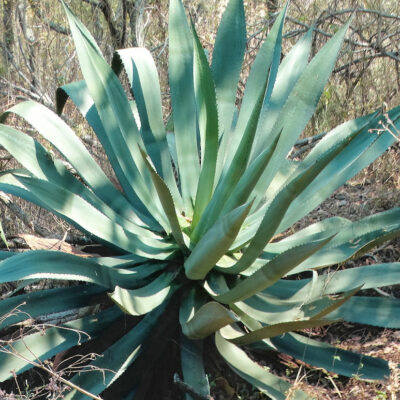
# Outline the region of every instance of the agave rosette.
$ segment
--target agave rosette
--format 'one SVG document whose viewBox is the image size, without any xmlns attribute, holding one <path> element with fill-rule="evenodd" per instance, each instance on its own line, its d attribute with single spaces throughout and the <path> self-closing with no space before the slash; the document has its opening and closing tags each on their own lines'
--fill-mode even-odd
<svg viewBox="0 0 400 400">
<path fill-rule="evenodd" d="M 0 315 L 5 315 L 18 307 L 23 312 L 13 313 L 0 322 L 2 330 L 28 319 L 75 309 L 76 318 L 58 327 L 52 327 L 14 342 L 12 349 L 20 358 L 6 352 L 0 353 L 1 382 L 32 368 L 32 361 L 47 359 L 82 342 L 98 340 L 109 330 L 119 330 L 126 314 L 134 316 L 133 328 L 122 330 L 90 365 L 91 369 L 70 378 L 75 387 L 64 395 L 68 399 L 87 398 L 76 386 L 98 396 L 105 391 L 122 398 L 137 393 L 144 397 L 152 375 L 143 374 L 141 369 L 163 355 L 163 329 L 179 329 L 180 361 L 184 381 L 200 394 L 207 395 L 210 391 L 203 363 L 201 340 L 214 335 L 216 349 L 236 373 L 273 399 L 284 399 L 291 387 L 286 380 L 278 378 L 252 360 L 242 348 L 279 351 L 335 373 L 367 379 L 384 379 L 390 373 L 387 361 L 346 351 L 293 332 L 320 326 L 339 320 L 399 329 L 399 299 L 353 295 L 359 290 L 400 283 L 400 263 L 392 263 L 366 266 L 332 273 L 317 270 L 346 261 L 400 234 L 400 209 L 394 209 L 353 222 L 337 217 L 325 219 L 280 240 L 274 240 L 388 148 L 395 139 L 389 132 L 373 133 L 384 116 L 377 112 L 342 124 L 327 134 L 301 162 L 286 157 L 311 117 L 335 63 L 349 23 L 342 27 L 309 62 L 312 29 L 281 59 L 282 30 L 287 6 L 277 17 L 251 68 L 239 112 L 235 106 L 236 92 L 246 45 L 246 28 L 242 0 L 229 0 L 218 31 L 210 65 L 193 26 L 189 26 L 181 0 L 171 0 L 169 19 L 169 76 L 173 132 L 165 129 L 157 71 L 150 52 L 139 47 L 117 51 L 110 68 L 91 35 L 64 3 L 84 79 L 61 87 L 57 93 L 59 114 L 70 97 L 100 140 L 122 190 L 115 187 L 68 125 L 52 111 L 33 101 L 20 102 L 2 115 L 17 114 L 35 128 L 75 169 L 76 177 L 37 140 L 5 124 L 0 125 L 0 142 L 24 168 L 0 173 L 0 190 L 16 195 L 47 209 L 116 253 L 113 257 L 84 258 L 59 252 L 32 251 L 21 254 L 1 253 L 0 282 L 20 281 L 21 288 L 36 279 L 59 279 L 85 282 L 79 285 L 19 294 L 0 301 Z M 125 69 L 135 101 L 129 101 L 117 76 Z M 392 123 L 399 126 L 400 108 L 388 112 Z M 308 398 L 300 389 L 291 393 L 295 399 Z M 289 279 L 308 270 L 309 278 Z M 78 337 L 76 330 L 87 333 Z"/>
</svg>

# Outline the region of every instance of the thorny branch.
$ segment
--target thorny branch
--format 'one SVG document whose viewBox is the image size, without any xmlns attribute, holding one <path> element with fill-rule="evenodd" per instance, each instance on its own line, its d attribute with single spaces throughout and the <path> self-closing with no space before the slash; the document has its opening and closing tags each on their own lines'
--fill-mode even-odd
<svg viewBox="0 0 400 400">
<path fill-rule="evenodd" d="M 391 14 L 372 9 L 360 8 L 349 8 L 341 10 L 335 10 L 327 9 L 323 11 L 314 24 L 309 24 L 290 15 L 286 16 L 286 20 L 301 28 L 298 29 L 291 29 L 283 36 L 286 38 L 292 38 L 303 34 L 308 30 L 312 28 L 315 34 L 327 38 L 331 38 L 334 34 L 328 32 L 322 28 L 324 24 L 338 19 L 339 16 L 346 15 L 354 15 L 358 16 L 367 15 L 377 16 L 377 31 L 368 38 L 364 38 L 364 29 L 351 26 L 350 29 L 351 33 L 350 37 L 345 38 L 345 42 L 352 47 L 352 54 L 362 53 L 361 58 L 354 58 L 349 62 L 344 65 L 338 67 L 333 72 L 338 73 L 348 69 L 350 66 L 364 62 L 371 59 L 386 57 L 395 60 L 396 62 L 400 61 L 400 55 L 396 48 L 396 41 L 400 36 L 400 23 L 397 30 L 389 32 L 389 28 L 393 29 L 393 21 L 400 21 L 400 15 Z M 269 19 L 263 22 L 258 30 L 249 37 L 249 41 L 263 33 L 267 27 L 272 26 L 278 13 L 272 15 Z M 370 19 L 368 20 L 367 26 L 372 26 Z M 344 22 L 340 20 L 340 25 Z M 358 36 L 359 40 L 354 38 Z"/>
</svg>

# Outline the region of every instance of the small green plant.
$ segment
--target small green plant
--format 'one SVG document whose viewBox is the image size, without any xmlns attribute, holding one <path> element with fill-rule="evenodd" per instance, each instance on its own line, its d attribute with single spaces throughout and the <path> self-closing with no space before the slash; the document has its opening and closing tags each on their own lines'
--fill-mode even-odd
<svg viewBox="0 0 400 400">
<path fill-rule="evenodd" d="M 0 313 L 4 315 L 19 306 L 20 312 L 2 321 L 1 328 L 9 330 L 16 323 L 69 312 L 69 321 L 11 343 L 15 357 L 6 350 L 0 355 L 0 382 L 31 369 L 33 360 L 46 360 L 80 343 L 85 350 L 100 355 L 81 372 L 69 377 L 72 389 L 65 393 L 65 399 L 95 398 L 150 398 L 156 389 L 158 398 L 163 398 L 160 381 L 182 370 L 185 385 L 205 397 L 211 392 L 203 363 L 203 340 L 211 337 L 219 354 L 237 374 L 273 399 L 284 399 L 289 392 L 294 400 L 308 396 L 257 363 L 248 354 L 253 350 L 277 351 L 341 375 L 380 380 L 390 375 L 387 361 L 346 351 L 294 332 L 330 324 L 339 320 L 399 329 L 399 299 L 354 295 L 360 290 L 400 283 L 400 263 L 372 265 L 329 273 L 322 269 L 354 257 L 400 234 L 400 209 L 394 209 L 353 222 L 339 217 L 328 218 L 279 240 L 285 231 L 386 150 L 396 139 L 385 130 L 375 133 L 383 117 L 378 112 L 344 123 L 327 134 L 303 161 L 292 161 L 286 157 L 311 117 L 335 63 L 349 23 L 342 27 L 309 63 L 312 40 L 311 29 L 281 61 L 282 32 L 286 8 L 279 14 L 250 71 L 239 111 L 235 106 L 237 86 L 246 45 L 245 17 L 242 0 L 231 0 L 224 14 L 217 35 L 210 66 L 193 26 L 189 26 L 181 0 L 171 0 L 169 19 L 169 80 L 172 106 L 171 131 L 167 133 L 163 120 L 160 92 L 155 65 L 149 52 L 140 48 L 118 50 L 110 68 L 90 34 L 64 3 L 84 79 L 58 89 L 58 112 L 70 97 L 93 129 L 102 144 L 122 190 L 116 189 L 69 127 L 58 116 L 38 103 L 29 101 L 17 104 L 0 117 L 13 113 L 25 119 L 73 166 L 80 179 L 71 174 L 62 162 L 36 140 L 6 125 L 0 125 L 0 142 L 24 168 L 0 173 L 0 189 L 28 200 L 52 212 L 115 252 L 113 257 L 84 258 L 52 251 L 32 251 L 21 254 L 1 252 L 0 282 L 21 281 L 20 287 L 40 278 L 80 281 L 79 285 L 19 294 L 0 301 Z M 125 68 L 135 101 L 129 101 L 117 76 Z M 391 122 L 399 128 L 400 108 L 387 112 Z"/>
</svg>

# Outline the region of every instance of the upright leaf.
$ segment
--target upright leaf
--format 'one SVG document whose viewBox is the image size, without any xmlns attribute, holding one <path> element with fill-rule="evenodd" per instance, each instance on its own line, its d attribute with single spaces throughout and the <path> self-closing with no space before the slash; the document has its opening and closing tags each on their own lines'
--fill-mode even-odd
<svg viewBox="0 0 400 400">
<path fill-rule="evenodd" d="M 238 147 L 247 124 L 252 114 L 254 109 L 258 107 L 259 98 L 262 96 L 264 102 L 268 102 L 274 86 L 277 72 L 279 65 L 281 52 L 282 34 L 283 26 L 288 6 L 288 2 L 279 15 L 258 53 L 256 58 L 253 64 L 248 78 L 246 84 L 245 92 L 243 98 L 237 123 L 231 135 L 223 137 L 222 140 L 228 143 L 225 147 L 222 143 L 221 149 L 226 149 L 224 163 L 224 170 L 229 166 Z M 262 93 L 266 90 L 262 83 L 267 82 L 267 87 L 265 97 Z"/>
<path fill-rule="evenodd" d="M 150 52 L 143 48 L 130 48 L 128 49 L 118 50 L 114 56 L 113 63 L 114 70 L 120 62 L 125 68 L 137 106 L 141 124 L 141 132 L 146 148 L 147 152 L 151 158 L 156 168 L 157 172 L 166 182 L 177 206 L 182 210 L 183 207 L 180 194 L 178 190 L 172 167 L 163 119 L 160 87 L 156 67 Z"/>
<path fill-rule="evenodd" d="M 258 127 L 252 152 L 252 160 L 260 154 L 277 137 L 270 137 L 271 129 L 274 125 L 278 117 L 280 112 L 294 87 L 299 78 L 307 65 L 312 43 L 313 31 L 311 27 L 306 34 L 297 42 L 281 62 L 270 99 L 264 103 L 260 121 Z"/>
<path fill-rule="evenodd" d="M 91 96 L 95 104 L 101 120 L 109 139 L 111 139 L 115 150 L 119 152 L 119 158 L 123 164 L 124 171 L 132 188 L 143 204 L 145 208 L 149 209 L 148 216 L 158 221 L 163 227 L 167 224 L 160 210 L 160 205 L 156 199 L 154 188 L 148 181 L 148 172 L 145 166 L 138 147 L 144 145 L 132 113 L 130 105 L 120 81 L 101 55 L 92 46 L 93 39 L 79 20 L 75 17 L 67 6 L 63 3 L 68 18 L 75 43 L 82 71 Z"/>
<path fill-rule="evenodd" d="M 192 34 L 188 25 L 183 6 L 180 0 L 170 0 L 169 17 L 169 78 L 171 97 L 175 139 L 181 189 L 185 207 L 186 215 L 191 216 L 195 199 L 200 168 L 199 161 L 197 139 L 196 105 L 194 92 L 193 69 L 193 47 Z"/>
<path fill-rule="evenodd" d="M 217 178 L 222 169 L 228 141 L 232 125 L 233 117 L 235 109 L 237 87 L 246 46 L 246 29 L 244 8 L 242 0 L 230 0 L 223 15 L 219 26 L 213 51 L 212 66 L 212 72 L 215 82 L 220 128 L 220 136 L 222 138 L 219 155 L 218 163 Z"/>
<path fill-rule="evenodd" d="M 218 113 L 213 79 L 207 59 L 196 32 L 193 23 L 192 28 L 194 39 L 194 68 L 195 88 L 196 98 L 199 120 L 199 125 L 201 144 L 201 171 L 196 196 L 192 227 L 195 227 L 198 222 L 212 195 L 214 184 L 216 166 L 218 150 Z"/>
<path fill-rule="evenodd" d="M 280 134 L 280 138 L 270 164 L 272 168 L 268 168 L 260 179 L 257 190 L 261 199 L 272 180 L 284 161 L 290 150 L 310 119 L 314 112 L 325 85 L 333 69 L 346 32 L 351 21 L 348 21 L 324 46 L 311 61 L 307 66 L 295 86 L 279 115 L 269 135 L 271 139 Z"/>
</svg>

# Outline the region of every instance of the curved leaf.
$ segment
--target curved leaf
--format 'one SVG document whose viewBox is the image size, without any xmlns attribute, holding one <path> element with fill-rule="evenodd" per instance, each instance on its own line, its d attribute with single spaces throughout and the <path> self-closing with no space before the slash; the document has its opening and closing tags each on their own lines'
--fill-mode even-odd
<svg viewBox="0 0 400 400">
<path fill-rule="evenodd" d="M 38 178 L 42 179 L 66 188 L 71 192 L 81 197 L 118 224 L 131 231 L 137 234 L 155 238 L 155 235 L 150 231 L 139 226 L 130 220 L 124 218 L 101 200 L 89 189 L 72 175 L 61 161 L 55 158 L 38 142 L 29 136 L 5 125 L 0 125 L 0 142 L 14 158 Z"/>
<path fill-rule="evenodd" d="M 43 180 L 20 176 L 16 177 L 36 198 L 41 199 L 40 205 L 44 204 L 46 208 L 74 222 L 74 225 L 99 238 L 122 249 L 126 250 L 138 255 L 153 258 L 157 258 L 162 255 L 158 252 L 163 249 L 167 251 L 173 247 L 154 239 L 143 237 L 125 230 L 105 216 L 80 197 L 75 195 L 62 187 Z"/>
<path fill-rule="evenodd" d="M 277 256 L 257 271 L 247 278 L 244 279 L 238 283 L 231 289 L 225 293 L 214 296 L 214 299 L 225 304 L 228 304 L 243 300 L 262 290 L 271 286 L 289 271 L 318 250 L 331 240 L 329 237 L 328 239 L 318 240 L 301 245 L 287 251 Z"/>
<path fill-rule="evenodd" d="M 95 104 L 104 128 L 115 149 L 119 152 L 119 159 L 133 191 L 139 197 L 145 208 L 149 210 L 148 216 L 164 226 L 166 222 L 160 212 L 152 184 L 148 184 L 148 172 L 140 155 L 139 146 L 145 147 L 140 135 L 124 90 L 116 75 L 108 65 L 100 53 L 94 50 L 91 44 L 93 40 L 90 34 L 73 14 L 67 6 L 63 3 L 68 19 L 78 55 L 82 72 L 91 96 Z"/>
<path fill-rule="evenodd" d="M 204 235 L 194 248 L 184 264 L 186 276 L 190 279 L 203 279 L 230 247 L 236 236 L 252 204 L 252 203 L 239 207 L 217 220 L 210 230 Z"/>
<path fill-rule="evenodd" d="M 226 340 L 218 333 L 215 335 L 215 341 L 217 348 L 221 355 L 232 369 L 236 373 L 241 377 L 260 390 L 261 392 L 266 394 L 275 400 L 287 400 L 287 392 L 291 391 L 291 385 L 284 380 L 270 373 L 264 368 L 250 359 L 245 352 L 235 345 Z M 292 400 L 304 400 L 309 398 L 305 393 L 299 390 L 292 393 Z"/>
<path fill-rule="evenodd" d="M 37 278 L 50 279 L 77 280 L 93 283 L 113 290 L 115 286 L 130 287 L 137 287 L 146 282 L 146 278 L 152 273 L 156 272 L 163 268 L 163 264 L 158 264 L 148 265 L 147 268 L 138 271 L 105 267 L 89 259 L 55 251 L 38 250 L 19 254 L 11 258 L 6 259 L 0 262 L 0 283 Z"/>
<path fill-rule="evenodd" d="M 356 377 L 364 379 L 382 380 L 390 376 L 390 370 L 387 361 L 373 357 L 350 352 L 333 346 L 327 343 L 319 342 L 308 337 L 293 333 L 288 333 L 281 337 L 279 336 L 269 339 L 275 349 L 310 364 L 324 368 L 329 371 L 350 377 Z M 252 345 L 253 348 L 270 350 L 270 346 L 266 347 L 265 342 L 259 342 Z"/>
<path fill-rule="evenodd" d="M 168 298 L 171 296 L 178 286 L 172 283 L 176 276 L 176 272 L 165 272 L 145 286 L 137 289 L 132 290 L 124 289 L 116 285 L 114 292 L 110 294 L 110 298 L 125 312 L 136 316 L 146 314 L 153 310 L 161 304 Z"/>
<path fill-rule="evenodd" d="M 184 335 L 191 339 L 203 339 L 227 325 L 238 321 L 238 320 L 234 313 L 223 306 L 219 303 L 211 301 L 199 308 L 189 320 L 182 325 L 182 331 Z"/>
<path fill-rule="evenodd" d="M 154 164 L 158 174 L 165 180 L 171 192 L 175 202 L 182 212 L 183 209 L 182 200 L 176 184 L 171 162 L 163 119 L 160 87 L 156 67 L 150 52 L 143 48 L 131 48 L 127 49 L 119 50 L 115 53 L 113 60 L 113 68 L 122 63 L 127 74 L 137 106 L 141 123 L 141 133 L 148 153 Z"/>
<path fill-rule="evenodd" d="M 81 113 L 93 129 L 101 143 L 109 161 L 124 192 L 132 205 L 124 208 L 123 204 L 118 209 L 114 203 L 114 209 L 122 215 L 135 221 L 138 217 L 153 229 L 159 229 L 159 225 L 155 223 L 154 219 L 145 216 L 147 212 L 142 203 L 134 192 L 124 172 L 122 154 L 127 150 L 123 147 L 123 143 L 116 135 L 108 137 L 95 105 L 87 87 L 86 82 L 83 80 L 65 85 L 57 89 L 56 96 L 56 102 L 57 112 L 60 114 L 68 97 L 70 97 Z"/>
<path fill-rule="evenodd" d="M 68 160 L 88 186 L 107 204 L 112 208 L 117 209 L 123 207 L 132 208 L 124 196 L 115 188 L 84 146 L 68 125 L 54 113 L 45 106 L 30 100 L 18 104 L 6 111 L 1 117 L 2 120 L 10 113 L 16 114 L 22 117 L 30 124 L 64 156 Z"/>
<path fill-rule="evenodd" d="M 105 292 L 105 288 L 93 285 L 84 286 L 81 285 L 73 287 L 50 289 L 27 293 L 0 300 L 0 315 L 3 316 L 7 315 L 7 318 L 0 320 L 0 328 L 3 329 L 6 327 L 31 318 L 35 319 L 42 315 L 47 315 L 67 310 L 73 310 L 82 307 L 86 307 L 95 296 Z"/>
</svg>

